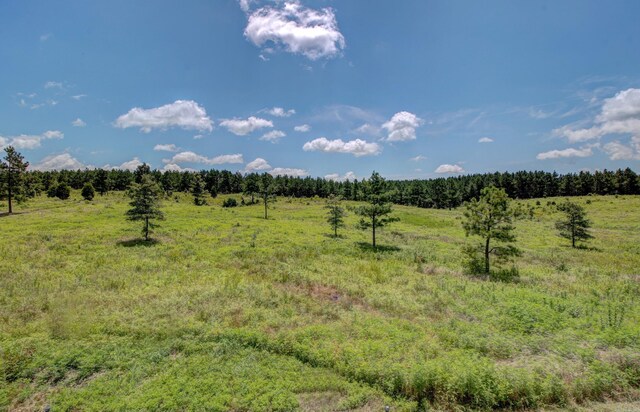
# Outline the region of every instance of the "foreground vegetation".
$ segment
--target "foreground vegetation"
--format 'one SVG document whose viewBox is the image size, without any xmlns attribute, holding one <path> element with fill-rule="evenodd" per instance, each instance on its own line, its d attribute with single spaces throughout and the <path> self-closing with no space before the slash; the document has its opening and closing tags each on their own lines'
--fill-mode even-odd
<svg viewBox="0 0 640 412">
<path fill-rule="evenodd" d="M 552 204 L 561 198 L 522 202 L 534 208 L 532 220 L 518 220 L 515 231 L 522 254 L 518 261 L 519 278 L 504 282 L 464 274 L 462 210 L 430 210 L 396 206 L 393 215 L 401 220 L 378 234 L 378 249 L 369 247 L 369 232 L 354 230 L 359 217 L 351 212 L 344 219 L 346 226 L 337 238 L 325 221 L 324 200 L 281 198 L 270 206 L 268 220 L 261 205 L 221 208 L 229 195 L 207 200 L 208 206 L 195 206 L 191 195 L 179 194 L 164 202 L 166 217 L 150 243 L 139 240 L 139 225 L 124 220 L 129 200 L 122 191 L 84 201 L 76 190 L 69 200 L 39 197 L 15 208 L 13 216 L 0 216 L 0 348 L 0 410 L 41 410 L 49 404 L 53 410 L 330 410 L 345 409 L 380 410 L 387 404 L 394 410 L 569 407 L 591 401 L 616 400 L 634 402 L 640 398 L 640 225 L 638 196 L 573 198 L 588 211 L 594 237 L 587 248 L 575 249 L 557 234 L 555 223 L 561 215 Z"/>
</svg>

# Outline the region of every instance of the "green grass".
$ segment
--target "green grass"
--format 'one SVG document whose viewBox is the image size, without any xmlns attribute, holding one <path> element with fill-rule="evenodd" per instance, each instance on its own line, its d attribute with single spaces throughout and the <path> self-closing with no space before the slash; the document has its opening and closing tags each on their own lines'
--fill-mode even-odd
<svg viewBox="0 0 640 412">
<path fill-rule="evenodd" d="M 155 234 L 156 243 L 139 242 L 140 224 L 125 221 L 126 199 L 120 192 L 86 202 L 75 192 L 69 201 L 39 198 L 19 207 L 15 216 L 0 216 L 0 410 L 41 410 L 48 404 L 54 410 L 382 410 L 385 404 L 399 410 L 585 408 L 593 401 L 636 402 L 640 396 L 640 196 L 578 198 L 592 220 L 595 239 L 584 249 L 573 249 L 554 232 L 556 213 L 543 198 L 533 220 L 517 221 L 518 244 L 524 252 L 517 262 L 520 278 L 513 282 L 497 282 L 465 275 L 461 247 L 467 240 L 461 227 L 462 212 L 396 207 L 395 215 L 402 219 L 380 233 L 378 252 L 366 246 L 371 234 L 354 229 L 357 217 L 350 214 L 342 238 L 332 239 L 321 200 L 280 198 L 264 221 L 261 205 L 225 209 L 220 206 L 225 197 L 209 200 L 210 206 L 195 207 L 187 196 L 164 202 L 165 220 Z"/>
</svg>

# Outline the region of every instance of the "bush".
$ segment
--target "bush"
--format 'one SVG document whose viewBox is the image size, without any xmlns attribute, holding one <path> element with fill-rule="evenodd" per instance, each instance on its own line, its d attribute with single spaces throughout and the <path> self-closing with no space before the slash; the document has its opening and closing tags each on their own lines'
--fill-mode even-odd
<svg viewBox="0 0 640 412">
<path fill-rule="evenodd" d="M 57 184 L 51 184 L 48 189 L 47 192 L 47 197 L 54 198 L 52 197 L 56 197 L 58 186 Z"/>
<path fill-rule="evenodd" d="M 238 205 L 237 200 L 234 198 L 229 198 L 223 201 L 222 207 L 226 208 L 235 207 Z"/>
<path fill-rule="evenodd" d="M 83 186 L 81 194 L 84 199 L 88 201 L 94 200 L 93 199 L 95 195 L 95 190 L 92 184 L 91 183 L 87 183 Z"/>
<path fill-rule="evenodd" d="M 55 196 L 62 200 L 65 200 L 69 198 L 71 190 L 68 184 L 61 184 L 59 185 L 58 185 L 55 191 Z"/>
</svg>

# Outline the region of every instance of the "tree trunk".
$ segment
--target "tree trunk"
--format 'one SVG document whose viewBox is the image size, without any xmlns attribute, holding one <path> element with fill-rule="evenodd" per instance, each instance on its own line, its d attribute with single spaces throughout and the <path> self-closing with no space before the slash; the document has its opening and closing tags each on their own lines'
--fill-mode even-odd
<svg viewBox="0 0 640 412">
<path fill-rule="evenodd" d="M 268 210 L 267 202 L 267 198 L 266 197 L 262 200 L 264 200 L 264 219 L 268 219 L 268 214 L 267 210 Z"/>
<path fill-rule="evenodd" d="M 334 237 L 338 238 L 337 237 L 337 224 L 335 224 L 334 227 Z"/>
<path fill-rule="evenodd" d="M 145 217 L 145 225 L 144 229 L 145 235 L 145 241 L 148 241 L 149 223 L 148 217 Z"/>
<path fill-rule="evenodd" d="M 485 244 L 484 259 L 485 257 L 485 273 L 489 275 L 490 267 L 489 257 L 490 253 L 490 237 L 487 237 Z"/>
<path fill-rule="evenodd" d="M 376 226 L 375 217 L 372 221 L 372 244 L 373 248 L 376 248 Z"/>
<path fill-rule="evenodd" d="M 8 213 L 12 215 L 12 186 L 11 171 L 9 168 L 8 173 Z"/>
</svg>

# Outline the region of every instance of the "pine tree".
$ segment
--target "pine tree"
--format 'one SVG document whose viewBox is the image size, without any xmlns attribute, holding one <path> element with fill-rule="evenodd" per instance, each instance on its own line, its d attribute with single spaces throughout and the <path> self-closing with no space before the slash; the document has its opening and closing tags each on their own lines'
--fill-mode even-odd
<svg viewBox="0 0 640 412">
<path fill-rule="evenodd" d="M 490 274 L 490 256 L 494 255 L 501 261 L 520 254 L 519 250 L 512 244 L 516 239 L 513 233 L 514 227 L 512 223 L 514 213 L 510 205 L 510 200 L 504 189 L 499 189 L 493 186 L 482 188 L 480 199 L 474 199 L 466 204 L 466 209 L 464 213 L 465 220 L 463 226 L 467 236 L 472 235 L 481 236 L 483 243 L 484 273 Z M 498 242 L 498 245 L 492 245 L 492 241 Z"/>
<path fill-rule="evenodd" d="M 259 177 L 256 173 L 252 173 L 247 175 L 244 179 L 243 186 L 243 193 L 246 195 L 251 197 L 251 204 L 255 204 L 255 195 L 260 192 Z"/>
<path fill-rule="evenodd" d="M 206 204 L 205 193 L 206 193 L 205 186 L 204 182 L 199 174 L 196 174 L 193 179 L 192 188 L 191 192 L 193 196 L 194 204 L 197 206 L 201 206 Z"/>
<path fill-rule="evenodd" d="M 344 221 L 345 211 L 341 204 L 341 198 L 331 194 L 327 199 L 325 208 L 328 209 L 327 216 L 327 221 L 330 225 L 334 233 L 334 237 L 338 237 L 337 229 L 345 226 Z"/>
<path fill-rule="evenodd" d="M 89 201 L 93 200 L 93 199 L 95 195 L 95 190 L 92 184 L 88 182 L 83 187 L 81 193 L 82 197 L 86 200 Z"/>
<path fill-rule="evenodd" d="M 376 232 L 378 228 L 381 228 L 392 222 L 400 220 L 397 218 L 388 216 L 392 211 L 391 203 L 388 202 L 388 198 L 386 190 L 386 181 L 378 173 L 374 171 L 369 180 L 364 183 L 364 194 L 368 204 L 354 208 L 354 212 L 362 217 L 359 223 L 359 227 L 364 230 L 372 228 L 372 246 L 376 249 Z"/>
<path fill-rule="evenodd" d="M 128 220 L 135 221 L 144 221 L 142 232 L 146 241 L 148 241 L 151 230 L 157 226 L 152 223 L 152 220 L 164 220 L 164 214 L 160 209 L 161 190 L 157 184 L 148 173 L 141 177 L 141 183 L 133 183 L 128 192 L 129 197 L 133 200 L 130 203 L 131 208 L 126 213 Z"/>
<path fill-rule="evenodd" d="M 567 201 L 557 206 L 558 210 L 564 213 L 564 219 L 556 222 L 556 227 L 559 231 L 559 235 L 564 238 L 571 240 L 573 249 L 576 247 L 576 241 L 585 241 L 593 238 L 588 229 L 591 227 L 590 221 L 586 217 L 586 212 L 582 206 L 570 201 Z"/>
<path fill-rule="evenodd" d="M 108 189 L 108 172 L 103 169 L 97 169 L 93 182 L 93 187 L 101 196 L 107 193 Z"/>
<path fill-rule="evenodd" d="M 6 154 L 3 160 L 0 160 L 0 171 L 2 175 L 2 185 L 3 187 L 2 194 L 7 196 L 8 202 L 8 212 L 9 214 L 13 213 L 12 202 L 15 198 L 20 199 L 22 184 L 22 178 L 24 173 L 29 165 L 29 163 L 24 161 L 24 157 L 11 146 L 9 146 L 4 149 Z"/>
<path fill-rule="evenodd" d="M 275 192 L 276 186 L 274 181 L 273 176 L 268 173 L 265 173 L 260 176 L 259 185 L 259 193 L 263 203 L 264 207 L 264 219 L 268 219 L 268 203 L 275 201 Z"/>
</svg>

